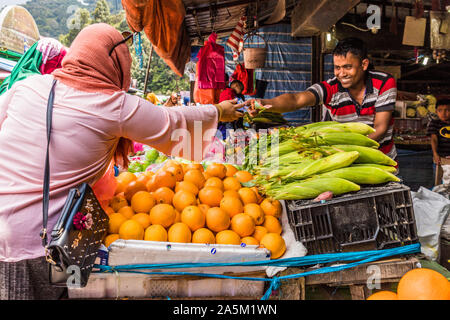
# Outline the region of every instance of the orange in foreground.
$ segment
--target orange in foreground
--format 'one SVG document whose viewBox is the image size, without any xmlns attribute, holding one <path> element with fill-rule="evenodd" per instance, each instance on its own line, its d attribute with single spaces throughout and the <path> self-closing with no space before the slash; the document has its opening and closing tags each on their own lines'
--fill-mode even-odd
<svg viewBox="0 0 450 320">
<path fill-rule="evenodd" d="M 450 300 L 450 283 L 443 275 L 436 271 L 425 268 L 418 268 L 409 271 L 400 279 L 397 290 L 398 300 Z"/>
<path fill-rule="evenodd" d="M 398 300 L 397 294 L 395 292 L 387 291 L 381 291 L 377 292 L 368 297 L 367 300 Z"/>
</svg>

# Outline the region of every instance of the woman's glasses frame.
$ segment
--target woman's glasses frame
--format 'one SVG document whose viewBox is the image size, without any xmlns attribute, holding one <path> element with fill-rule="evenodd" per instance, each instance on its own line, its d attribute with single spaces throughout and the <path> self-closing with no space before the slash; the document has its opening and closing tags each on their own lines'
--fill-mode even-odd
<svg viewBox="0 0 450 320">
<path fill-rule="evenodd" d="M 128 34 L 128 31 L 127 33 L 123 32 L 125 33 L 121 33 L 124 35 L 124 39 L 113 46 L 109 52 L 109 56 L 111 56 L 112 53 L 115 48 L 120 45 L 127 42 L 130 38 L 132 38 L 134 34 L 133 33 L 129 33 L 130 34 L 129 35 L 125 35 Z"/>
</svg>

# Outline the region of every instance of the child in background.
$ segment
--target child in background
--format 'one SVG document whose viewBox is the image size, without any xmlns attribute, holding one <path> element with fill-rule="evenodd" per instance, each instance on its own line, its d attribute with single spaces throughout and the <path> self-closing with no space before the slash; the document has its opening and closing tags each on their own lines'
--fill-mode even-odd
<svg viewBox="0 0 450 320">
<path fill-rule="evenodd" d="M 443 183 L 446 184 L 450 183 L 450 99 L 437 100 L 436 107 L 436 112 L 438 116 L 438 119 L 433 119 L 428 125 L 427 134 L 431 136 L 431 144 L 433 155 L 433 161 L 436 166 L 435 185 Z"/>
<path fill-rule="evenodd" d="M 238 98 L 244 99 L 243 98 L 242 93 L 244 89 L 244 86 L 242 82 L 238 80 L 233 80 L 230 84 L 230 86 L 222 91 L 220 95 L 219 102 L 219 103 L 226 100 L 232 100 Z"/>
</svg>

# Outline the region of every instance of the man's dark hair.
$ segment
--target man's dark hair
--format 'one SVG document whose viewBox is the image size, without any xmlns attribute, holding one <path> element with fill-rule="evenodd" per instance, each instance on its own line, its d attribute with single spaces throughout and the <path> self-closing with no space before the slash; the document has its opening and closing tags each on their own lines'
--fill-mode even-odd
<svg viewBox="0 0 450 320">
<path fill-rule="evenodd" d="M 444 99 L 439 99 L 436 103 L 436 109 L 440 106 L 441 106 L 445 105 L 450 106 L 450 99 L 448 98 Z"/>
<path fill-rule="evenodd" d="M 236 85 L 237 85 L 242 89 L 240 90 L 244 90 L 244 84 L 239 80 L 234 80 L 230 83 L 230 87 L 235 84 Z"/>
<path fill-rule="evenodd" d="M 365 44 L 361 39 L 357 38 L 349 37 L 351 38 L 346 38 L 338 42 L 336 46 L 333 51 L 333 55 L 340 56 L 346 56 L 348 52 L 349 52 L 356 56 L 360 58 L 361 61 L 367 58 L 367 49 Z"/>
</svg>

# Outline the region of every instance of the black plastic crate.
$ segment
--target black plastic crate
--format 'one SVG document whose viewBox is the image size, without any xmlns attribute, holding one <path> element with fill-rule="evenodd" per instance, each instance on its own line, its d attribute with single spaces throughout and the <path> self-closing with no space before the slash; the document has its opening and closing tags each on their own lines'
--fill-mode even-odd
<svg viewBox="0 0 450 320">
<path fill-rule="evenodd" d="M 310 254 L 317 254 L 354 251 L 375 250 L 397 247 L 418 242 L 418 238 L 411 196 L 409 187 L 398 183 L 389 183 L 382 186 L 362 188 L 358 192 L 337 197 L 323 203 L 306 200 L 286 200 L 286 206 L 289 222 L 293 229 L 296 239 L 304 244 Z"/>
</svg>

